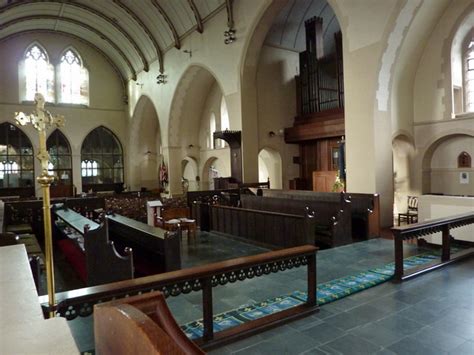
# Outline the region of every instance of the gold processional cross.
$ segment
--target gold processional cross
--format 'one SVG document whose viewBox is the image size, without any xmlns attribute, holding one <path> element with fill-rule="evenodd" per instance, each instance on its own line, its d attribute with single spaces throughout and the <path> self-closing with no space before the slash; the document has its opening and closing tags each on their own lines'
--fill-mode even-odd
<svg viewBox="0 0 474 355">
<path fill-rule="evenodd" d="M 60 115 L 53 116 L 49 111 L 44 108 L 45 104 L 44 96 L 40 93 L 36 93 L 34 99 L 36 106 L 35 110 L 31 115 L 26 115 L 22 112 L 15 112 L 15 119 L 18 124 L 22 126 L 31 123 L 39 134 L 39 152 L 37 157 L 41 163 L 41 175 L 37 177 L 37 181 L 41 185 L 43 198 L 43 213 L 45 241 L 47 286 L 49 302 L 49 313 L 50 317 L 54 317 L 55 313 L 55 297 L 54 274 L 51 219 L 50 192 L 50 186 L 54 180 L 54 176 L 48 175 L 48 165 L 50 158 L 47 150 L 46 141 L 46 130 L 52 127 L 60 127 L 64 126 L 64 116 Z"/>
</svg>

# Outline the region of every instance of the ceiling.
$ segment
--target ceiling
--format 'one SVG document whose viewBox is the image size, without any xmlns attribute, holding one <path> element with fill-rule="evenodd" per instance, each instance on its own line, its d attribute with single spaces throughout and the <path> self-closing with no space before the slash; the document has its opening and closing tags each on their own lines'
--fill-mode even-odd
<svg viewBox="0 0 474 355">
<path fill-rule="evenodd" d="M 138 72 L 148 70 L 150 64 L 158 59 L 160 66 L 160 72 L 164 72 L 163 54 L 172 47 L 180 48 L 182 38 L 194 31 L 202 32 L 206 29 L 205 22 L 217 12 L 226 7 L 226 3 L 231 3 L 232 0 L 70 0 L 0 0 L 0 41 L 26 33 L 55 33 L 75 38 L 87 43 L 105 56 L 112 63 L 125 79 L 135 79 Z"/>
<path fill-rule="evenodd" d="M 334 34 L 340 30 L 340 26 L 333 10 L 326 0 L 289 0 L 287 4 L 276 18 L 265 40 L 266 44 L 298 52 L 302 52 L 306 50 L 305 39 L 305 29 L 304 22 L 309 19 L 315 16 L 323 18 L 323 28 L 324 50 L 325 56 L 334 53 L 335 49 Z"/>
</svg>

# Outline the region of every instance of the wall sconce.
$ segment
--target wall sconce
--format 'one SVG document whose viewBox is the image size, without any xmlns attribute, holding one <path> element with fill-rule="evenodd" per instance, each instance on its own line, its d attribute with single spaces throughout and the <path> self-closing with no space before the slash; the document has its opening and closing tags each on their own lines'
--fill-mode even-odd
<svg viewBox="0 0 474 355">
<path fill-rule="evenodd" d="M 224 42 L 225 44 L 229 44 L 234 42 L 235 40 L 236 42 L 236 38 L 235 36 L 236 30 L 232 28 L 229 28 L 228 30 L 224 32 L 225 41 Z"/>
<path fill-rule="evenodd" d="M 136 82 L 136 84 L 138 87 L 139 85 L 141 89 L 142 88 L 144 84 L 142 83 Z"/>
<path fill-rule="evenodd" d="M 183 50 L 183 53 L 185 53 L 189 54 L 189 58 L 192 58 L 192 50 Z"/>
<path fill-rule="evenodd" d="M 156 77 L 157 83 L 158 84 L 164 84 L 168 81 L 166 81 L 167 75 L 166 75 L 162 73 L 161 73 Z"/>
</svg>

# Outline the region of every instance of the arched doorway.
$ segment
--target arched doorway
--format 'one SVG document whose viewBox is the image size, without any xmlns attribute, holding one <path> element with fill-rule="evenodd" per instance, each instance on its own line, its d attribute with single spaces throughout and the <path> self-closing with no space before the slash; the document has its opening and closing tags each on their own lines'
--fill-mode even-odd
<svg viewBox="0 0 474 355">
<path fill-rule="evenodd" d="M 411 187 L 412 189 L 411 182 L 413 172 L 411 170 L 411 162 L 414 156 L 415 150 L 413 140 L 407 135 L 397 135 L 392 141 L 393 161 L 394 207 L 394 215 L 398 215 L 399 212 L 406 211 L 407 207 L 407 195 L 410 195 Z"/>
<path fill-rule="evenodd" d="M 196 191 L 200 189 L 200 180 L 197 162 L 195 158 L 191 157 L 186 157 L 182 162 L 182 180 L 183 192 L 188 191 Z"/>
<path fill-rule="evenodd" d="M 259 167 L 259 182 L 263 182 L 269 179 L 271 188 L 279 189 L 283 189 L 282 182 L 282 163 L 280 154 L 275 150 L 271 148 L 263 148 L 260 152 L 258 157 Z"/>
</svg>

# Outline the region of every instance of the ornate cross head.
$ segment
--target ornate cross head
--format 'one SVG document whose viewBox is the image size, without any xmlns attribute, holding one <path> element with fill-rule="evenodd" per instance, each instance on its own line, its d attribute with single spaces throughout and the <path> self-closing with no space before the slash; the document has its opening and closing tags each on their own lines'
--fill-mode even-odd
<svg viewBox="0 0 474 355">
<path fill-rule="evenodd" d="M 35 93 L 35 102 L 36 106 L 35 111 L 31 114 L 27 115 L 22 112 L 15 112 L 15 119 L 19 125 L 23 126 L 30 123 L 39 131 L 43 131 L 52 126 L 56 127 L 60 127 L 64 126 L 65 119 L 63 115 L 52 115 L 49 111 L 44 108 L 45 104 L 44 96 L 40 93 Z"/>
</svg>

